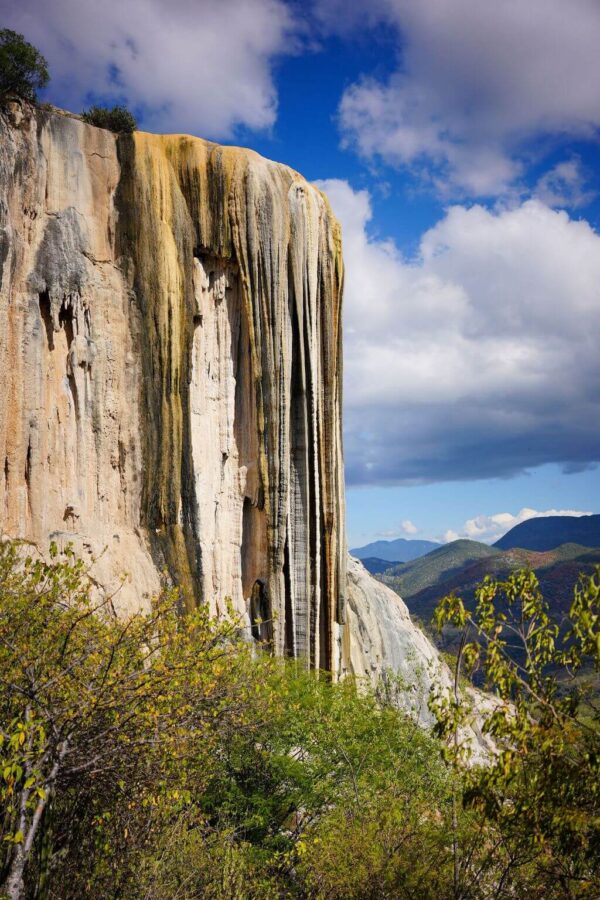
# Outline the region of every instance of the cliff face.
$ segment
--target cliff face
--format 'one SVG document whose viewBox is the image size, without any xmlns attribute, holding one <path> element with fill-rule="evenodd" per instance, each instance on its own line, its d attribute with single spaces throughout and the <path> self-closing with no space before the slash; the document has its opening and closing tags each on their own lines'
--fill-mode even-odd
<svg viewBox="0 0 600 900">
<path fill-rule="evenodd" d="M 436 649 L 411 620 L 408 609 L 402 599 L 385 585 L 373 578 L 359 561 L 350 557 L 348 564 L 348 603 L 347 608 L 348 640 L 344 655 L 344 663 L 349 673 L 360 679 L 364 679 L 376 687 L 382 675 L 389 681 L 389 686 L 397 702 L 417 717 L 424 724 L 433 724 L 433 718 L 428 708 L 429 691 L 434 684 L 450 687 L 452 682 L 448 668 L 440 658 Z"/>
<path fill-rule="evenodd" d="M 258 628 L 272 637 L 277 651 L 302 656 L 310 664 L 339 671 L 346 585 L 341 434 L 341 308 L 342 268 L 339 228 L 323 196 L 297 173 L 247 151 L 180 136 L 115 136 L 70 117 L 25 109 L 0 116 L 0 505 L 3 533 L 43 543 L 72 541 L 79 553 L 100 557 L 93 570 L 104 588 L 115 589 L 126 572 L 114 605 L 133 609 L 158 589 L 161 568 L 182 585 L 188 605 L 205 598 L 220 613 L 228 596 L 238 611 L 270 622 Z"/>
<path fill-rule="evenodd" d="M 162 570 L 183 588 L 185 603 L 209 602 L 215 615 L 224 612 L 228 597 L 252 628 L 255 637 L 272 639 L 276 652 L 302 657 L 308 664 L 375 682 L 390 669 L 405 682 L 396 699 L 428 724 L 427 693 L 432 680 L 450 685 L 450 673 L 424 635 L 413 625 L 403 602 L 352 559 L 346 574 L 341 426 L 341 315 L 342 265 L 339 228 L 323 196 L 294 171 L 246 151 L 181 136 L 116 136 L 68 116 L 16 107 L 0 116 L 0 529 L 3 536 L 27 538 L 43 549 L 51 539 L 93 562 L 92 575 L 120 612 L 141 608 L 160 588 Z"/>
<path fill-rule="evenodd" d="M 407 606 L 395 592 L 371 576 L 359 560 L 349 557 L 347 572 L 347 623 L 344 633 L 343 671 L 387 693 L 389 699 L 425 727 L 434 725 L 434 717 L 427 706 L 432 687 L 452 693 L 454 689 L 454 675 L 431 642 L 411 620 Z M 470 709 L 468 720 L 459 731 L 460 741 L 469 749 L 472 763 L 485 763 L 496 751 L 496 745 L 483 728 L 484 721 L 497 709 L 498 701 L 492 696 L 468 687 L 460 690 Z"/>
</svg>

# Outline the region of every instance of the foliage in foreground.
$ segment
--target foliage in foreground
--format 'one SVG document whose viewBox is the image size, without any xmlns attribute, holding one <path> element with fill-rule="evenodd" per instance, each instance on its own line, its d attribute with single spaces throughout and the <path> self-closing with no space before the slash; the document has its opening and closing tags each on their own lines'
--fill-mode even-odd
<svg viewBox="0 0 600 900">
<path fill-rule="evenodd" d="M 111 598 L 94 598 L 83 564 L 68 553 L 61 559 L 55 546 L 50 548 L 51 564 L 25 553 L 25 547 L 4 542 L 0 547 L 0 803 L 4 854 L 1 883 L 10 897 L 22 896 L 24 875 L 36 851 L 47 857 L 54 839 L 60 847 L 68 838 L 62 824 L 86 820 L 93 833 L 101 833 L 103 820 L 145 803 L 157 802 L 172 789 L 184 790 L 188 777 L 201 787 L 207 773 L 197 767 L 214 747 L 215 721 L 223 733 L 245 725 L 246 681 L 237 671 L 247 663 L 246 654 L 236 648 L 236 624 L 230 620 L 213 622 L 204 609 L 186 618 L 178 616 L 176 595 L 168 592 L 158 599 L 152 612 L 122 620 L 113 615 Z M 38 876 L 43 880 L 48 874 L 43 865 Z M 185 767 L 178 769 L 177 758 L 185 759 Z"/>
<path fill-rule="evenodd" d="M 37 90 L 44 88 L 49 83 L 49 75 L 46 61 L 36 48 L 26 41 L 23 35 L 8 29 L 0 29 L 0 98 L 10 94 L 14 94 L 32 102 L 36 100 Z"/>
<path fill-rule="evenodd" d="M 521 771 L 518 754 L 506 758 L 517 774 L 513 780 L 498 767 L 464 773 L 458 752 L 443 762 L 439 741 L 398 711 L 348 681 L 339 684 L 255 649 L 234 617 L 217 622 L 203 608 L 187 618 L 178 614 L 176 593 L 166 591 L 147 614 L 117 619 L 110 598 L 98 599 L 81 563 L 55 550 L 49 564 L 15 543 L 0 543 L 0 886 L 10 898 L 144 898 L 150 900 L 209 898 L 340 898 L 465 898 L 591 896 L 593 797 L 582 809 L 575 856 L 572 841 L 524 840 L 529 803 L 539 803 L 545 745 L 536 742 L 537 719 L 529 723 L 531 768 Z M 452 736 L 449 720 L 458 708 L 438 697 L 440 732 Z M 596 628 L 582 612 L 576 620 L 588 649 Z M 556 863 L 589 874 L 557 881 Z M 583 752 L 576 738 L 571 748 L 580 767 Z M 573 781 L 573 768 L 561 763 L 560 773 Z"/>
<path fill-rule="evenodd" d="M 135 116 L 125 107 L 121 105 L 116 105 L 110 108 L 94 105 L 87 110 L 83 111 L 81 117 L 83 121 L 94 126 L 110 130 L 117 133 L 131 133 L 135 131 L 137 127 L 137 122 Z"/>
<path fill-rule="evenodd" d="M 466 749 L 458 738 L 458 728 L 469 714 L 460 696 L 441 693 L 431 699 L 440 734 L 448 743 L 447 757 L 461 774 L 463 803 L 493 824 L 509 843 L 517 860 L 531 860 L 527 885 L 531 896 L 600 897 L 600 707 L 595 688 L 600 667 L 600 566 L 592 576 L 580 576 L 566 623 L 553 622 L 533 571 L 520 571 L 502 582 L 487 577 L 476 590 L 477 606 L 471 615 L 460 598 L 450 595 L 443 599 L 435 614 L 439 628 L 449 623 L 464 630 L 456 671 L 457 678 L 462 664 L 470 674 L 481 668 L 488 688 L 494 691 L 498 701 L 483 727 L 494 737 L 499 752 L 490 766 L 469 769 Z"/>
</svg>

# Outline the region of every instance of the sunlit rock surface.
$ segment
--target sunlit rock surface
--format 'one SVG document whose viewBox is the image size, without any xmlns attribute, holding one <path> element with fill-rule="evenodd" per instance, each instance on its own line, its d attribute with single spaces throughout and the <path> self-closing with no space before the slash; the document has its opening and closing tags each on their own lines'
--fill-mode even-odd
<svg viewBox="0 0 600 900">
<path fill-rule="evenodd" d="M 183 587 L 188 605 L 204 599 L 219 613 L 228 597 L 245 616 L 264 619 L 261 636 L 273 637 L 275 648 L 334 671 L 339 670 L 346 584 L 341 435 L 341 310 L 342 266 L 339 228 L 323 196 L 294 171 L 246 151 L 183 136 L 116 136 L 71 117 L 24 108 L 21 118 L 12 112 L 0 116 L 0 508 L 3 533 L 40 543 L 73 541 L 77 552 L 101 557 L 93 570 L 104 588 L 114 590 L 127 575 L 113 602 L 120 609 L 139 608 L 158 588 L 162 568 Z"/>
<path fill-rule="evenodd" d="M 372 681 L 395 671 L 405 686 L 400 701 L 428 723 L 427 690 L 434 680 L 449 684 L 449 673 L 396 594 L 375 580 L 353 559 L 347 580 L 341 430 L 341 300 L 343 273 L 339 227 L 323 195 L 292 170 L 247 151 L 184 136 L 133 135 L 117 137 L 68 115 L 13 105 L 0 116 L 0 518 L 2 535 L 29 539 L 44 549 L 50 540 L 72 545 L 84 559 L 96 558 L 92 575 L 119 612 L 143 608 L 160 588 L 162 571 L 183 588 L 186 604 L 208 601 L 214 613 L 222 613 L 229 597 L 257 638 L 272 640 L 277 653 L 301 657 L 310 665 Z"/>
<path fill-rule="evenodd" d="M 435 719 L 427 706 L 432 686 L 452 693 L 454 684 L 453 675 L 425 634 L 411 620 L 408 609 L 400 597 L 388 587 L 372 577 L 359 560 L 349 556 L 348 561 L 347 619 L 346 644 L 344 655 L 344 672 L 368 684 L 388 692 L 388 699 L 407 711 L 424 726 L 432 726 Z M 473 762 L 484 761 L 494 750 L 494 743 L 481 729 L 483 719 L 492 712 L 496 704 L 492 697 L 470 688 L 465 698 L 472 711 L 469 724 L 461 731 L 460 740 L 467 745 Z"/>
<path fill-rule="evenodd" d="M 411 620 L 408 609 L 400 597 L 388 587 L 372 577 L 359 560 L 348 557 L 348 591 L 347 596 L 348 646 L 344 661 L 349 673 L 360 679 L 366 679 L 375 687 L 381 676 L 397 678 L 398 695 L 403 703 L 425 723 L 432 723 L 433 719 L 427 707 L 429 689 L 433 683 L 450 686 L 450 673 L 433 646 L 423 633 Z"/>
</svg>

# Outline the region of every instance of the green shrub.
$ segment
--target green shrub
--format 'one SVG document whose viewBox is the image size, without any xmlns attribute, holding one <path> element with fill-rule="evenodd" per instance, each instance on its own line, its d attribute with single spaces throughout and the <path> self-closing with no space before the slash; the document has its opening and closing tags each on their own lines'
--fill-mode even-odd
<svg viewBox="0 0 600 900">
<path fill-rule="evenodd" d="M 117 884 L 136 848 L 122 838 L 129 833 L 131 843 L 149 819 L 149 809 L 162 813 L 167 821 L 177 812 L 181 794 L 191 783 L 199 794 L 208 781 L 217 746 L 243 723 L 247 703 L 245 670 L 250 648 L 239 643 L 236 619 L 213 620 L 203 606 L 184 619 L 177 614 L 178 596 L 169 591 L 157 599 L 151 611 L 120 620 L 113 614 L 110 598 L 95 598 L 86 569 L 68 549 L 63 555 L 51 545 L 49 563 L 20 543 L 0 542 L 0 896 L 23 897 L 25 880 L 35 878 L 36 860 L 57 855 L 73 861 L 73 836 L 79 827 L 85 829 L 91 852 L 102 847 L 97 866 L 110 851 L 112 883 Z M 77 896 L 89 896 L 81 885 Z M 74 868 L 84 870 L 83 858 Z"/>
<path fill-rule="evenodd" d="M 47 62 L 37 49 L 25 40 L 23 35 L 8 29 L 1 29 L 0 34 L 0 99 L 10 94 L 15 94 L 27 100 L 35 102 L 37 90 L 43 88 L 48 84 L 49 76 Z"/>
<path fill-rule="evenodd" d="M 435 613 L 439 628 L 447 624 L 463 629 L 462 646 L 455 664 L 457 675 L 462 664 L 469 675 L 479 668 L 497 700 L 484 717 L 483 730 L 492 736 L 498 752 L 485 768 L 466 765 L 458 727 L 471 713 L 455 694 L 440 689 L 432 696 L 431 707 L 437 717 L 437 733 L 448 741 L 447 756 L 463 777 L 463 803 L 498 830 L 513 859 L 533 861 L 527 891 L 521 886 L 521 896 L 573 898 L 600 897 L 600 710 L 596 684 L 600 669 L 600 565 L 592 575 L 580 575 L 568 616 L 560 624 L 553 619 L 550 605 L 543 597 L 536 574 L 527 570 L 513 572 L 505 582 L 488 576 L 475 588 L 476 606 L 472 613 L 457 595 L 444 596 Z"/>
<path fill-rule="evenodd" d="M 322 673 L 307 672 L 303 663 L 274 658 L 244 639 L 242 622 L 233 615 L 216 622 L 205 607 L 181 616 L 176 592 L 165 591 L 148 612 L 117 619 L 109 597 L 100 597 L 83 563 L 53 546 L 46 561 L 23 543 L 0 543 L 0 896 L 54 900 L 199 900 L 455 900 L 596 898 L 598 894 L 598 713 L 590 707 L 583 722 L 576 697 L 559 692 L 545 670 L 549 657 L 557 653 L 570 670 L 582 671 L 584 656 L 599 664 L 600 574 L 579 584 L 570 614 L 571 640 L 561 649 L 531 574 L 515 575 L 506 585 L 488 581 L 479 589 L 479 607 L 469 626 L 488 635 L 481 648 L 463 645 L 461 662 L 473 664 L 477 654 L 500 703 L 487 720 L 500 754 L 483 767 L 464 766 L 460 750 L 460 696 L 431 698 L 442 742 L 392 705 L 382 691 L 359 690 L 350 678 L 337 684 Z M 526 674 L 505 654 L 499 625 L 514 625 L 531 645 Z M 465 625 L 468 614 L 458 598 L 447 598 L 437 619 Z M 494 602 L 508 592 L 514 623 Z"/>
<path fill-rule="evenodd" d="M 131 133 L 137 129 L 137 123 L 135 117 L 127 108 L 121 105 L 116 105 L 111 108 L 95 105 L 82 113 L 82 118 L 86 123 L 118 133 Z"/>
</svg>

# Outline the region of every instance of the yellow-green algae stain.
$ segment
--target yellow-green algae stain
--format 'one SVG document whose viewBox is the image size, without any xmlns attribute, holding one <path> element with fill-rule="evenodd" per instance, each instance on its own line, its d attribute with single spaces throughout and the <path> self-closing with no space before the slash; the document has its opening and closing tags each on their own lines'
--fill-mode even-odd
<svg viewBox="0 0 600 900">
<path fill-rule="evenodd" d="M 344 610 L 345 553 L 341 427 L 341 308 L 343 277 L 340 229 L 324 196 L 290 168 L 266 160 L 251 151 L 179 135 L 163 136 L 140 133 L 118 139 L 122 173 L 117 198 L 119 214 L 118 248 L 142 322 L 141 341 L 145 427 L 142 525 L 147 528 L 154 550 L 183 588 L 188 606 L 199 600 L 201 564 L 196 530 L 189 387 L 194 326 L 194 256 L 230 260 L 239 267 L 244 324 L 249 338 L 250 365 L 255 394 L 259 466 L 267 527 L 269 609 L 275 614 L 274 635 L 275 650 L 301 656 L 311 665 L 335 669 Z"/>
</svg>

